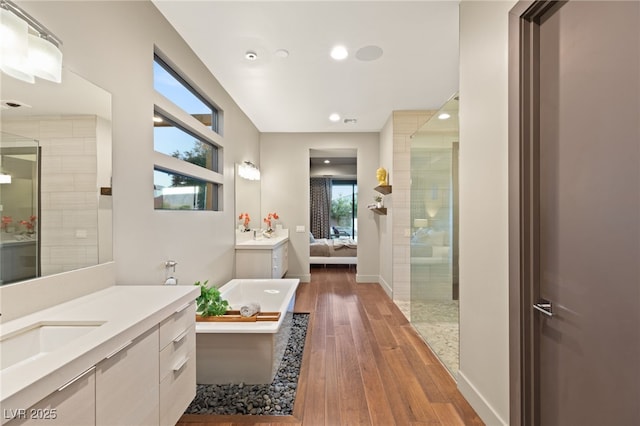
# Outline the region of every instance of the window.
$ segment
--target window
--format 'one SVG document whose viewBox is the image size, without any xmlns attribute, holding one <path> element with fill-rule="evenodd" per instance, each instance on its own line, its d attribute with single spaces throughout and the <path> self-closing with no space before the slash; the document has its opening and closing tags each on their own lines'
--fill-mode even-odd
<svg viewBox="0 0 640 426">
<path fill-rule="evenodd" d="M 201 95 L 162 59 L 156 53 L 154 56 L 154 87 L 156 91 L 160 93 L 186 112 L 217 133 L 219 132 L 218 119 L 218 109 Z"/>
<path fill-rule="evenodd" d="M 331 230 L 331 238 L 351 237 L 355 239 L 357 236 L 357 182 L 352 180 L 332 180 L 331 197 L 331 218 L 330 222 Z"/>
<path fill-rule="evenodd" d="M 154 169 L 154 208 L 158 210 L 220 210 L 221 206 L 220 200 L 223 178 L 220 172 L 222 148 L 218 142 L 219 112 L 216 107 L 179 73 L 157 54 L 154 54 L 154 89 L 163 96 L 157 96 L 154 108 L 154 149 L 156 153 Z"/>
<path fill-rule="evenodd" d="M 217 151 L 217 147 L 200 139 L 200 138 L 161 114 L 156 112 L 154 116 L 154 150 L 213 171 L 218 171 Z"/>
<path fill-rule="evenodd" d="M 173 173 L 156 168 L 154 171 L 154 208 L 157 210 L 218 210 L 218 191 L 219 185 L 214 183 L 208 182 L 187 176 Z"/>
</svg>

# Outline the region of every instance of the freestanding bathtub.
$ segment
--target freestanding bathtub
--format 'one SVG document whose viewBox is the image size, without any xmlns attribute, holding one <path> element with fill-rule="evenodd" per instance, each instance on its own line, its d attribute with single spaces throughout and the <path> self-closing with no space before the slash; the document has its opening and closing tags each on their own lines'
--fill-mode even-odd
<svg viewBox="0 0 640 426">
<path fill-rule="evenodd" d="M 262 312 L 281 312 L 279 321 L 235 322 L 196 322 L 196 380 L 198 384 L 220 384 L 235 383 L 258 384 L 271 383 L 282 359 L 291 330 L 295 293 L 300 279 L 234 279 L 220 287 L 221 296 L 229 302 L 231 309 L 239 310 L 242 305 L 253 302 L 259 303 Z"/>
</svg>

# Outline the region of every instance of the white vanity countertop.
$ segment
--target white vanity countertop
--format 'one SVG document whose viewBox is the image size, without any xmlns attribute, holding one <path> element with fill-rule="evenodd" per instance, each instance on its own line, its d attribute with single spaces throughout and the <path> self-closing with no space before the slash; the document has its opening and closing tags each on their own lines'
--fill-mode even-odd
<svg viewBox="0 0 640 426">
<path fill-rule="evenodd" d="M 95 322 L 103 324 L 75 339 L 69 344 L 26 362 L 14 364 L 0 371 L 0 405 L 7 408 L 22 408 L 26 409 L 77 376 L 98 363 L 120 347 L 148 330 L 195 300 L 200 291 L 196 286 L 123 286 L 112 286 L 112 287 L 0 324 L 0 336 L 4 338 L 21 330 L 46 323 L 83 322 L 91 323 Z M 3 349 L 0 341 L 0 355 Z"/>
<path fill-rule="evenodd" d="M 235 246 L 236 249 L 272 249 L 277 247 L 283 244 L 288 241 L 288 234 L 284 235 L 276 236 L 269 238 L 259 237 L 257 240 L 249 239 L 242 241 L 237 242 Z"/>
</svg>

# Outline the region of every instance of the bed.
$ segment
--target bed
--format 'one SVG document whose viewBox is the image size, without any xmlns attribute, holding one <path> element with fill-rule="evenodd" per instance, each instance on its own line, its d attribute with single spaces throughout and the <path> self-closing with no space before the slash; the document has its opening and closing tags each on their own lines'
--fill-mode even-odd
<svg viewBox="0 0 640 426">
<path fill-rule="evenodd" d="M 350 238 L 324 239 L 315 239 L 310 234 L 310 264 L 332 264 L 357 265 L 357 242 Z"/>
</svg>

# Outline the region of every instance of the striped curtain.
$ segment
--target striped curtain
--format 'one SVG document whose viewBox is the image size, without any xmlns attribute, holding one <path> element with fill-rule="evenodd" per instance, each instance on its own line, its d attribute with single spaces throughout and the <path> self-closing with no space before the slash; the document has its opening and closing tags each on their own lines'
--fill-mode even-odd
<svg viewBox="0 0 640 426">
<path fill-rule="evenodd" d="M 331 178 L 310 178 L 310 216 L 311 232 L 315 238 L 329 238 L 330 232 L 331 193 Z"/>
</svg>

